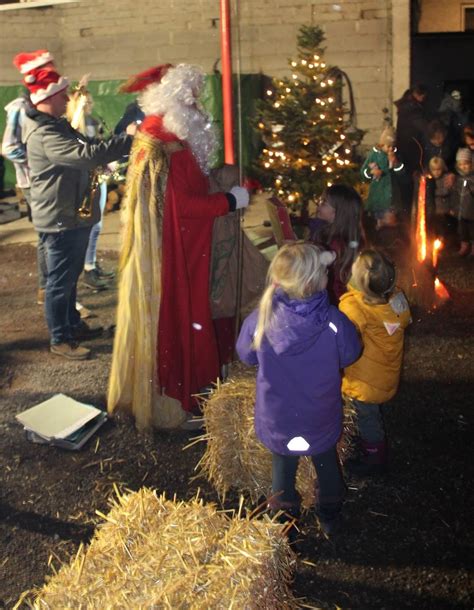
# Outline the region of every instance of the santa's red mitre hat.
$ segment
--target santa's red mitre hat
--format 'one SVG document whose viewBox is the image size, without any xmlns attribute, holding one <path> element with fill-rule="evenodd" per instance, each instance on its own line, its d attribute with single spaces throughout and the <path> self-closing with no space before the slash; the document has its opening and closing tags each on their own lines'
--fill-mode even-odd
<svg viewBox="0 0 474 610">
<path fill-rule="evenodd" d="M 171 64 L 161 64 L 163 65 L 156 66 L 129 78 L 120 88 L 120 91 L 126 93 L 133 93 L 142 91 L 152 84 L 161 82 L 162 79 L 169 69 L 175 67 Z"/>
<path fill-rule="evenodd" d="M 42 69 L 32 70 L 32 71 L 26 75 L 24 81 L 29 91 L 32 104 L 36 105 L 41 102 L 64 90 L 69 86 L 69 82 L 67 78 L 60 75 L 55 71 L 51 69 Z"/>
<path fill-rule="evenodd" d="M 42 49 L 28 53 L 20 53 L 14 57 L 13 62 L 14 66 L 23 74 L 26 74 L 33 70 L 45 65 L 46 64 L 54 61 L 53 55 L 47 50 Z"/>
</svg>

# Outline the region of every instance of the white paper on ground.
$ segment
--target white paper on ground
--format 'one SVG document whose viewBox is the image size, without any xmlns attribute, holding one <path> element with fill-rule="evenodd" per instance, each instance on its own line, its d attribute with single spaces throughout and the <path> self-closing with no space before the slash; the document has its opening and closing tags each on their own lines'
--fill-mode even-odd
<svg viewBox="0 0 474 610">
<path fill-rule="evenodd" d="M 16 416 L 17 420 L 28 430 L 32 431 L 47 439 L 64 439 L 101 413 L 96 407 L 79 402 L 63 394 L 57 394 L 49 399 L 23 412 Z"/>
</svg>

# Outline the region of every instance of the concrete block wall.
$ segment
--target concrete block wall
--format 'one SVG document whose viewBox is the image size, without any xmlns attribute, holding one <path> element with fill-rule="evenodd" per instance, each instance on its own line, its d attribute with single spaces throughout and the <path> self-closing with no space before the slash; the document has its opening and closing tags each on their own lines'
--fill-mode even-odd
<svg viewBox="0 0 474 610">
<path fill-rule="evenodd" d="M 58 27 L 58 20 L 59 14 L 56 8 L 44 8 L 40 9 L 17 10 L 10 12 L 0 12 L 0 84 L 18 84 L 18 73 L 12 65 L 12 57 L 20 51 L 26 51 L 41 48 L 48 48 L 61 62 L 62 50 L 62 42 Z"/>
<path fill-rule="evenodd" d="M 19 51 L 47 47 L 55 54 L 59 69 L 73 80 L 90 71 L 94 80 L 123 78 L 158 63 L 183 61 L 198 63 L 209 73 L 220 56 L 219 2 L 214 0 L 79 0 L 70 4 L 58 4 L 51 8 L 14 10 L 0 13 L 0 84 L 17 84 L 19 75 L 11 65 L 11 57 Z M 393 13 L 408 7 L 409 0 L 341 0 L 334 2 L 322 0 L 233 0 L 233 29 L 234 69 L 240 46 L 240 68 L 242 72 L 259 72 L 278 77 L 289 73 L 287 59 L 296 56 L 296 35 L 301 24 L 315 23 L 322 26 L 326 33 L 326 63 L 338 66 L 348 74 L 354 89 L 359 128 L 368 130 L 365 142 L 371 145 L 382 127 L 382 108 L 391 106 L 392 99 L 404 92 L 403 75 L 399 80 L 400 91 L 393 91 Z M 398 34 L 408 40 L 409 30 Z"/>
</svg>

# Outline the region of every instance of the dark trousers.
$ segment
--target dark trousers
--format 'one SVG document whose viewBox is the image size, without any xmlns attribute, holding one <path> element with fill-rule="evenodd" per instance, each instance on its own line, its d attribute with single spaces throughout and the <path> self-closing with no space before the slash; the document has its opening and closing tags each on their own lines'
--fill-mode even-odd
<svg viewBox="0 0 474 610">
<path fill-rule="evenodd" d="M 45 313 L 50 335 L 51 344 L 57 344 L 73 340 L 73 330 L 80 324 L 80 316 L 75 307 L 76 302 L 77 282 L 83 269 L 85 256 L 91 228 L 88 227 L 63 231 L 56 233 L 39 233 L 40 241 L 45 249 L 47 266 L 47 276 L 45 300 Z"/>
<path fill-rule="evenodd" d="M 317 474 L 319 489 L 317 509 L 320 515 L 329 518 L 333 518 L 340 512 L 345 492 L 345 486 L 342 476 L 336 446 L 323 453 L 311 456 Z M 299 506 L 299 497 L 295 488 L 296 474 L 299 460 L 299 456 L 283 455 L 272 453 L 272 494 L 276 496 L 277 502 L 282 504 L 282 508 L 293 506 Z"/>
<path fill-rule="evenodd" d="M 38 289 L 45 289 L 47 280 L 47 269 L 45 247 L 42 241 L 40 236 L 38 236 L 37 251 L 37 262 L 38 284 Z M 22 187 L 21 190 L 25 199 L 27 205 L 28 211 L 28 217 L 30 221 L 32 220 L 31 211 L 31 189 L 28 187 Z"/>
<path fill-rule="evenodd" d="M 370 403 L 363 402 L 356 399 L 349 399 L 356 412 L 357 422 L 360 438 L 364 441 L 370 444 L 375 444 L 383 442 L 386 438 L 383 417 L 383 413 L 386 407 L 382 404 Z"/>
<path fill-rule="evenodd" d="M 458 228 L 460 240 L 463 242 L 469 242 L 474 245 L 474 220 L 469 220 L 461 217 L 459 220 Z"/>
</svg>

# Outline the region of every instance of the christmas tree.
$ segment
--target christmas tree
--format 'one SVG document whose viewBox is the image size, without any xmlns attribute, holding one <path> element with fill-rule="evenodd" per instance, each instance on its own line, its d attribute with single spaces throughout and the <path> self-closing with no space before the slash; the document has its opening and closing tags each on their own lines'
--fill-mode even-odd
<svg viewBox="0 0 474 610">
<path fill-rule="evenodd" d="M 264 142 L 263 151 L 255 166 L 256 174 L 264 186 L 273 190 L 277 196 L 294 210 L 306 209 L 309 201 L 316 198 L 330 185 L 337 182 L 352 184 L 358 181 L 358 171 L 352 160 L 354 145 L 360 142 L 363 133 L 350 125 L 342 98 L 342 72 L 336 67 L 327 65 L 324 60 L 324 48 L 320 47 L 324 39 L 324 33 L 319 26 L 301 26 L 298 37 L 298 59 L 288 60 L 292 73 L 290 78 L 274 79 L 266 92 L 266 98 L 258 106 L 255 125 Z"/>
</svg>

